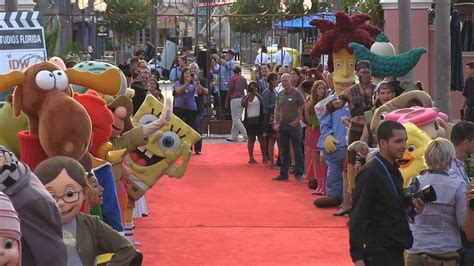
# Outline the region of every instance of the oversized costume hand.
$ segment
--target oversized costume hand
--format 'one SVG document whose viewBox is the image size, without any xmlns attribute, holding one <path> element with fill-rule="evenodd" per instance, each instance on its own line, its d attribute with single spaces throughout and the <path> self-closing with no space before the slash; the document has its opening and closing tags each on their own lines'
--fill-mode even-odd
<svg viewBox="0 0 474 266">
<path fill-rule="evenodd" d="M 337 149 L 336 145 L 340 143 L 339 142 L 333 135 L 329 135 L 324 139 L 324 143 L 325 149 L 328 153 L 332 153 L 336 151 Z"/>
<path fill-rule="evenodd" d="M 163 127 L 167 125 L 171 122 L 172 114 L 172 104 L 171 99 L 166 99 L 166 101 L 165 106 L 161 115 L 159 119 L 156 120 L 149 124 L 143 125 L 143 133 L 145 137 L 148 137 L 152 135 Z"/>
</svg>

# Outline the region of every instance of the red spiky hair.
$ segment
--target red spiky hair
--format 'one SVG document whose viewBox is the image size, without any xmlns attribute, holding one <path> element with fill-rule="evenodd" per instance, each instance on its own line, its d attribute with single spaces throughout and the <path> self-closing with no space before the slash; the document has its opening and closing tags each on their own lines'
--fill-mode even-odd
<svg viewBox="0 0 474 266">
<path fill-rule="evenodd" d="M 366 21 L 370 20 L 371 16 L 367 14 L 357 14 L 350 16 L 343 12 L 337 12 L 335 15 L 336 19 L 335 23 L 327 20 L 319 19 L 315 19 L 310 22 L 310 24 L 318 28 L 321 34 L 311 51 L 311 58 L 319 57 L 323 54 L 327 54 L 329 56 L 328 61 L 328 68 L 331 73 L 333 70 L 332 53 L 335 53 L 345 48 L 352 54 L 352 49 L 348 48 L 348 44 L 351 42 L 356 42 L 365 46 L 369 49 L 374 42 L 376 37 L 381 31 L 378 27 L 367 24 Z"/>
</svg>

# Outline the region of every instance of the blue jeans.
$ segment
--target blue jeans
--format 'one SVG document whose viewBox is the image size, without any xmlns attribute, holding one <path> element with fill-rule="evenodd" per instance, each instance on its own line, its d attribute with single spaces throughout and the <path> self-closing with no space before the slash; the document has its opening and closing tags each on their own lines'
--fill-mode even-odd
<svg viewBox="0 0 474 266">
<path fill-rule="evenodd" d="M 290 150 L 290 140 L 294 150 L 295 156 L 295 164 L 296 162 L 295 176 L 299 178 L 303 176 L 304 172 L 304 161 L 302 152 L 301 148 L 301 144 L 302 130 L 300 126 L 296 127 L 291 127 L 286 124 L 280 124 L 279 129 L 279 145 L 281 149 L 281 153 L 282 164 L 280 170 L 280 177 L 284 178 L 288 178 L 289 172 L 289 168 L 291 163 Z"/>
<path fill-rule="evenodd" d="M 342 176 L 344 159 L 348 153 L 346 145 L 341 147 L 337 147 L 336 151 L 332 153 L 327 153 L 325 149 L 322 149 L 323 155 L 327 164 L 328 168 L 327 178 L 326 185 L 326 196 L 336 197 L 342 200 L 343 196 L 343 178 Z"/>
</svg>

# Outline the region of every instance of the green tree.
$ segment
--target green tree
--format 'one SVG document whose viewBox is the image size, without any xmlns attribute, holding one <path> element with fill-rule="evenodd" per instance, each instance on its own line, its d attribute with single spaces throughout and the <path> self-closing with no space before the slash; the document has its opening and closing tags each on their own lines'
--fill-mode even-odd
<svg viewBox="0 0 474 266">
<path fill-rule="evenodd" d="M 53 18 L 52 28 L 48 30 L 48 28 L 44 26 L 43 26 L 45 33 L 45 39 L 47 54 L 50 57 L 54 54 L 58 37 L 60 30 L 59 21 L 60 20 L 56 17 Z"/>
<path fill-rule="evenodd" d="M 141 30 L 148 26 L 152 17 L 152 5 L 150 1 L 132 0 L 107 0 L 107 9 L 105 13 L 104 18 L 109 21 L 113 29 L 117 34 L 121 43 L 129 36 L 134 36 L 134 34 L 137 30 Z"/>
<path fill-rule="evenodd" d="M 370 21 L 371 24 L 377 26 L 383 30 L 384 24 L 384 14 L 383 9 L 380 3 L 380 0 L 340 0 L 341 9 L 347 12 L 358 13 L 365 13 L 370 14 L 372 18 Z"/>
<path fill-rule="evenodd" d="M 277 14 L 280 4 L 280 0 L 241 0 L 233 3 L 230 8 L 230 13 L 237 16 L 230 16 L 230 26 L 232 31 L 234 31 L 251 34 L 258 33 L 271 29 L 274 18 L 271 14 Z"/>
</svg>

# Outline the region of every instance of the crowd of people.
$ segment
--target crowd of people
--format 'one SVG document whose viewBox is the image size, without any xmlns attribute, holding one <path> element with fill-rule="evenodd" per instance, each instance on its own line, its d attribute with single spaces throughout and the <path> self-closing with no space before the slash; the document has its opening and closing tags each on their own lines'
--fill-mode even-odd
<svg viewBox="0 0 474 266">
<path fill-rule="evenodd" d="M 103 99 L 114 122 L 109 135 L 111 140 L 134 130 L 125 150 L 134 150 L 145 145 L 158 130 L 171 122 L 165 109 L 158 120 L 134 128 L 126 122 L 136 114 L 150 94 L 201 135 L 203 122 L 210 106 L 228 109 L 232 120 L 229 142 L 247 141 L 249 164 L 263 164 L 280 172 L 271 179 L 276 182 L 290 181 L 292 173 L 296 182 L 308 184 L 316 198 L 313 204 L 317 207 L 340 207 L 335 216 L 349 216 L 350 253 L 355 265 L 414 265 L 472 265 L 474 233 L 474 186 L 466 169 L 466 162 L 474 152 L 474 121 L 461 121 L 455 124 L 447 138 L 436 138 L 428 142 L 422 158 L 427 168 L 411 180 L 416 189 L 410 195 L 404 187 L 404 179 L 398 168 L 407 149 L 407 127 L 395 121 L 382 121 L 374 131 L 371 122 L 378 108 L 411 91 L 424 89 L 421 84 L 401 82 L 390 77 L 373 84 L 370 61 L 358 60 L 350 71 L 355 73 L 355 83 L 348 85 L 338 94 L 332 74 L 322 68 L 291 67 L 291 57 L 280 44 L 275 61 L 270 62 L 263 46 L 256 60 L 257 72 L 255 80 L 249 81 L 242 75 L 243 67 L 235 62 L 236 48 L 221 55 L 213 51 L 209 68 L 212 78 L 209 82 L 203 75 L 205 71 L 196 61 L 181 54 L 169 76 L 173 89 L 173 102 L 168 101 L 160 87 L 159 76 L 151 71 L 146 61 L 137 56 L 130 58 L 127 63 L 119 66 L 126 79 L 128 89 L 123 98 Z M 86 157 L 77 160 L 60 155 L 35 163 L 19 161 L 14 153 L 0 146 L 0 218 L 10 222 L 0 224 L 0 236 L 4 241 L 4 249 L 12 253 L 10 264 L 19 265 L 93 265 L 99 262 L 98 254 L 112 253 L 110 265 L 141 265 L 142 255 L 135 248 L 141 244 L 133 238 L 134 225 L 130 208 L 137 210 L 133 218 L 147 216 L 146 200 L 127 200 L 127 183 L 131 172 L 128 160 L 97 163 L 96 159 Z M 466 84 L 463 107 L 466 120 L 470 120 L 474 96 L 473 90 L 474 62 L 467 65 L 470 76 Z M 419 190 L 428 187 L 436 192 L 435 201 L 419 196 Z M 202 153 L 202 140 L 191 147 L 196 156 Z M 88 110 L 87 97 L 74 96 Z M 102 170 L 107 172 L 112 182 L 104 182 Z M 254 154 L 257 140 L 261 159 Z M 92 139 L 100 137 L 100 132 L 94 132 Z M 86 213 L 99 214 L 100 219 Z M 208 102 L 212 94 L 215 101 Z"/>
<path fill-rule="evenodd" d="M 427 170 L 422 171 L 414 180 L 418 183 L 416 188 L 421 189 L 430 184 L 438 198 L 432 202 L 425 202 L 416 196 L 407 201 L 407 193 L 398 166 L 407 148 L 407 132 L 402 124 L 392 121 L 381 122 L 376 131 L 371 131 L 370 120 L 376 109 L 401 95 L 413 90 L 424 90 L 420 83 L 401 82 L 392 78 L 387 78 L 375 85 L 372 81 L 370 62 L 361 60 L 355 66 L 356 83 L 337 95 L 333 91 L 330 72 L 313 74 L 314 69 L 300 68 L 290 69 L 284 66 L 275 66 L 275 72 L 270 72 L 270 64 L 259 64 L 258 79 L 246 85 L 243 81 L 239 86 L 229 86 L 229 94 L 237 96 L 238 108 L 231 109 L 237 125 L 244 111 L 243 122 L 245 129 L 240 131 L 248 141 L 249 163 L 257 163 L 254 153 L 255 140 L 258 139 L 262 156 L 261 160 L 271 168 L 279 168 L 280 172 L 272 181 L 290 181 L 289 174 L 294 173 L 296 182 L 307 181 L 314 195 L 326 195 L 315 200 L 314 205 L 318 207 L 341 207 L 334 215 L 339 216 L 347 215 L 351 218 L 349 223 L 351 255 L 356 265 L 416 265 L 472 265 L 472 242 L 474 238 L 474 190 L 466 169 L 465 160 L 469 160 L 474 150 L 474 123 L 467 121 L 458 122 L 452 129 L 450 139 L 436 138 L 427 145 L 423 157 Z M 365 142 L 364 148 L 354 148 L 353 142 Z M 465 109 L 469 108 L 471 99 L 465 99 Z M 354 177 L 351 185 L 348 175 L 351 170 Z M 403 254 L 406 249 L 409 256 L 405 260 Z M 275 155 L 275 144 L 279 149 Z M 369 152 L 376 155 L 367 156 Z"/>
</svg>

